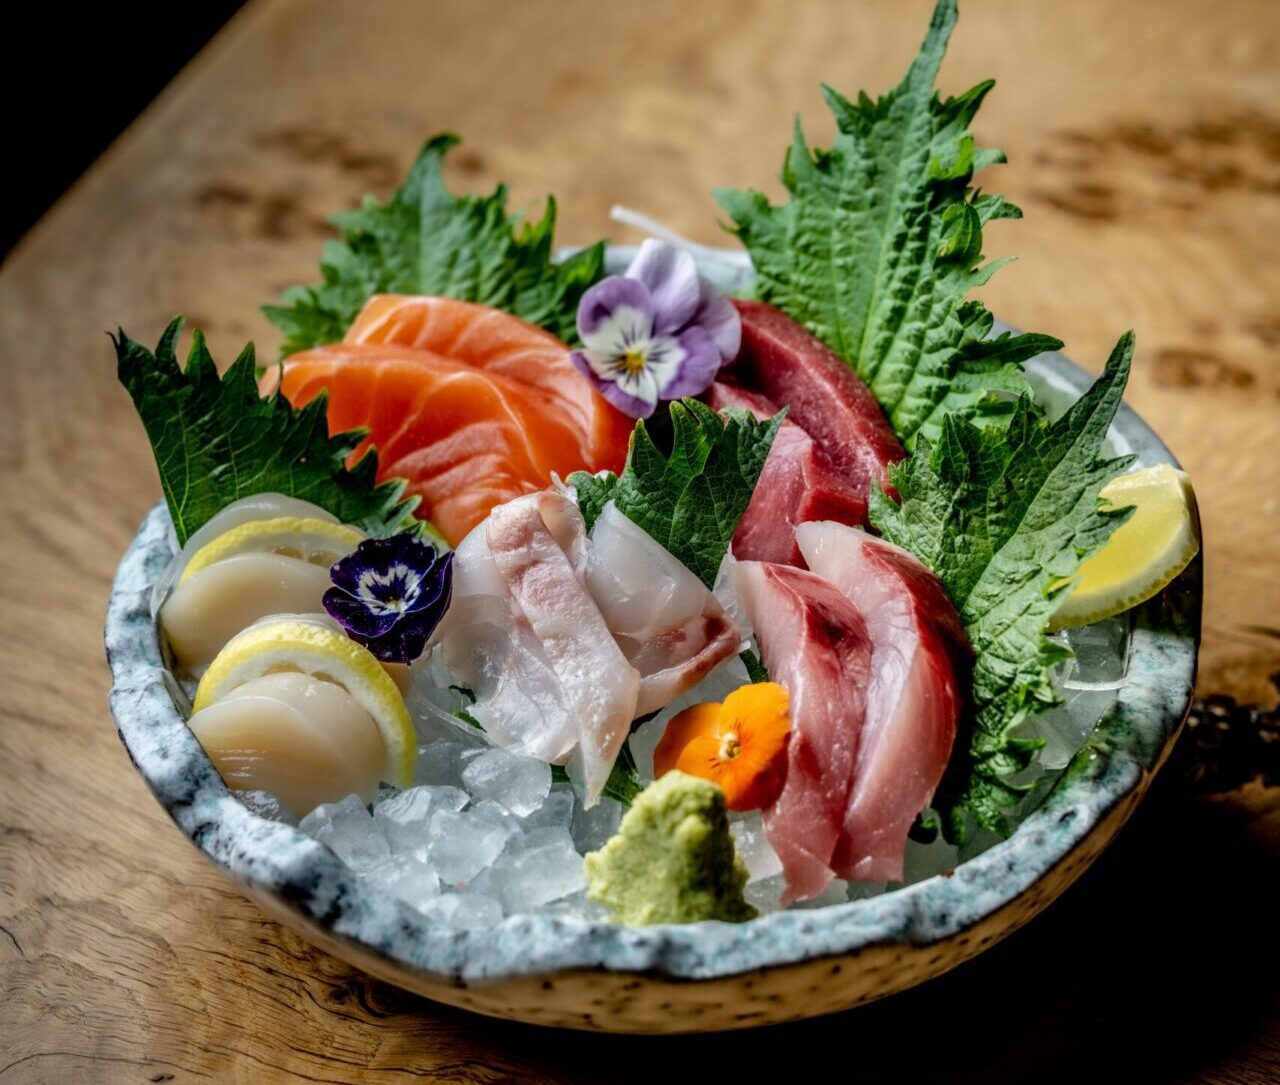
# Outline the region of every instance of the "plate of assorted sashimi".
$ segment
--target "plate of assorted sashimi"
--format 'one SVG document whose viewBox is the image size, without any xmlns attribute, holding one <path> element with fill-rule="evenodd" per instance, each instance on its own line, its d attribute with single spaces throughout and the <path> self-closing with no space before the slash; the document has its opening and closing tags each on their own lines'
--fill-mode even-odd
<svg viewBox="0 0 1280 1085">
<path fill-rule="evenodd" d="M 991 84 L 945 99 L 933 86 L 955 19 L 955 0 L 943 0 L 903 82 L 878 99 L 823 90 L 837 124 L 832 147 L 811 150 L 798 128 L 785 153 L 781 203 L 752 190 L 716 190 L 734 246 L 704 248 L 625 208 L 614 217 L 649 235 L 639 246 L 554 247 L 555 203 L 538 219 L 509 214 L 505 193 L 455 195 L 441 176 L 454 136 L 432 138 L 395 194 L 337 215 L 317 285 L 296 287 L 263 311 L 284 335 L 280 354 L 217 366 L 198 330 L 179 364 L 180 317 L 151 348 L 117 332 L 117 370 L 150 439 L 163 495 L 121 563 L 106 619 L 112 712 L 127 751 L 161 803 L 200 850 L 274 917 L 370 973 L 449 1004 L 547 1025 L 650 1033 L 735 1028 L 831 1012 L 900 990 L 950 968 L 1029 919 L 1070 883 L 1125 822 L 1184 721 L 1194 677 L 1200 611 L 1199 530 L 1191 484 L 1156 436 L 1122 401 L 1135 341 L 1125 333 L 1095 380 L 1061 356 L 1054 337 L 1002 328 L 974 294 L 999 265 L 981 256 L 984 225 L 1021 212 L 972 180 L 1004 156 L 974 143 L 967 126 Z"/>
</svg>

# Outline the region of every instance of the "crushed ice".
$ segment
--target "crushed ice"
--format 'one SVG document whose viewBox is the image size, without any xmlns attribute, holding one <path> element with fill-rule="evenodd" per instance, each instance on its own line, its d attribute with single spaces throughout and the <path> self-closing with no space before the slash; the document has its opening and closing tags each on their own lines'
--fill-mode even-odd
<svg viewBox="0 0 1280 1085">
<path fill-rule="evenodd" d="M 607 797 L 587 810 L 566 783 L 554 783 L 548 766 L 532 758 L 488 746 L 482 733 L 459 717 L 469 702 L 437 665 L 425 663 L 407 700 L 422 742 L 412 786 L 404 790 L 383 787 L 368 808 L 354 795 L 316 809 L 300 821 L 299 828 L 328 847 L 365 881 L 435 920 L 458 929 L 486 929 L 513 915 L 531 913 L 583 920 L 603 918 L 603 910 L 587 900 L 582 855 L 600 847 L 617 831 L 624 807 Z M 1076 653 L 1055 678 L 1064 704 L 1029 721 L 1024 733 L 1045 743 L 1024 779 L 1033 788 L 1018 817 L 1038 802 L 1116 700 L 1127 671 L 1129 620 L 1123 616 L 1058 636 Z M 766 840 L 759 812 L 731 815 L 731 832 L 750 874 L 745 896 L 762 912 L 776 911 L 783 886 L 780 861 Z M 741 661 L 732 659 L 634 733 L 630 745 L 641 775 L 651 776 L 653 750 L 668 720 L 683 707 L 699 701 L 719 700 L 748 679 Z M 998 841 L 994 834 L 978 833 L 960 850 L 938 839 L 931 843 L 907 842 L 904 885 L 945 874 Z M 876 895 L 896 886 L 835 883 L 819 898 L 796 907 L 812 908 Z M 291 822 L 276 798 L 261 791 L 239 796 L 255 814 Z"/>
</svg>

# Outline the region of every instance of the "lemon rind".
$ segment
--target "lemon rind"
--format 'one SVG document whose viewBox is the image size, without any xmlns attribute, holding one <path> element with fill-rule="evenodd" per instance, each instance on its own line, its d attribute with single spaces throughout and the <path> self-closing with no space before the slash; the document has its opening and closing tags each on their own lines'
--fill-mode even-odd
<svg viewBox="0 0 1280 1085">
<path fill-rule="evenodd" d="M 301 657 L 323 663 L 322 670 L 333 675 L 373 718 L 387 751 L 386 782 L 402 788 L 410 784 L 417 750 L 413 723 L 398 687 L 371 652 L 336 630 L 298 621 L 287 620 L 263 625 L 255 625 L 232 638 L 213 661 L 198 684 L 192 714 L 218 701 L 222 694 L 250 679 L 269 673 L 267 666 L 247 666 L 243 654 L 250 653 L 247 661 L 252 662 L 259 645 L 274 663 Z"/>
<path fill-rule="evenodd" d="M 178 582 L 182 583 L 197 573 L 231 556 L 264 549 L 271 550 L 269 542 L 277 540 L 282 543 L 291 538 L 303 536 L 322 539 L 335 544 L 335 551 L 351 552 L 365 539 L 363 533 L 348 525 L 304 517 L 284 516 L 241 523 L 216 536 L 193 554 L 183 569 Z"/>
</svg>

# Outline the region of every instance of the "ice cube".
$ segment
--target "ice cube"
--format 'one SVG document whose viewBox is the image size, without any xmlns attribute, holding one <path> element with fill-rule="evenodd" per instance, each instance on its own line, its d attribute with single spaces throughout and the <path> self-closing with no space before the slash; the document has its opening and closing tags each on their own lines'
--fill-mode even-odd
<svg viewBox="0 0 1280 1085">
<path fill-rule="evenodd" d="M 576 802 L 572 820 L 572 837 L 578 851 L 583 854 L 600 849 L 617 832 L 624 810 L 623 806 L 615 800 L 603 796 L 595 805 L 588 809 Z"/>
<path fill-rule="evenodd" d="M 525 831 L 522 836 L 514 839 L 512 843 L 518 843 L 520 849 L 528 850 L 553 844 L 566 844 L 573 849 L 574 843 L 568 825 L 559 825 L 555 826 L 539 826 Z"/>
<path fill-rule="evenodd" d="M 583 861 L 568 838 L 517 852 L 493 871 L 490 885 L 508 914 L 527 912 L 586 888 L 586 879 Z"/>
<path fill-rule="evenodd" d="M 575 800 L 572 788 L 560 786 L 553 789 L 539 807 L 522 818 L 522 825 L 525 831 L 544 826 L 569 826 L 572 818 Z"/>
<path fill-rule="evenodd" d="M 469 744 L 488 745 L 482 731 L 458 717 L 457 712 L 468 710 L 475 700 L 456 681 L 448 669 L 439 660 L 437 653 L 430 657 L 418 660 L 412 667 L 412 683 L 405 700 L 420 740 L 425 743 L 441 741 Z"/>
<path fill-rule="evenodd" d="M 503 920 L 502 906 L 493 898 L 479 893 L 467 892 L 449 892 L 426 903 L 422 910 L 433 919 L 455 928 L 477 930 L 490 927 Z"/>
<path fill-rule="evenodd" d="M 323 804 L 304 817 L 298 826 L 301 830 L 327 846 L 344 862 L 355 871 L 366 871 L 390 856 L 390 852 L 387 842 L 359 796 L 352 794 L 337 803 Z"/>
<path fill-rule="evenodd" d="M 538 913 L 562 919 L 573 919 L 587 922 L 608 920 L 608 910 L 598 903 L 588 900 L 585 891 L 580 891 L 549 903 L 538 909 Z"/>
<path fill-rule="evenodd" d="M 1043 740 L 1045 744 L 1038 753 L 1037 763 L 1041 770 L 1056 771 L 1064 768 L 1085 743 L 1106 711 L 1110 708 L 1117 698 L 1117 687 L 1089 688 L 1073 688 L 1069 682 L 1063 693 L 1065 699 L 1063 704 L 1031 718 L 1025 731 L 1030 735 Z"/>
<path fill-rule="evenodd" d="M 744 817 L 731 823 L 731 831 L 734 837 L 736 851 L 748 868 L 750 882 L 768 879 L 782 872 L 782 862 L 766 838 L 761 816 L 758 811 L 754 811 Z"/>
<path fill-rule="evenodd" d="M 781 895 L 785 886 L 785 880 L 781 873 L 754 881 L 748 883 L 744 891 L 744 898 L 762 914 L 777 911 L 779 907 Z"/>
<path fill-rule="evenodd" d="M 549 794 L 551 783 L 550 766 L 537 759 L 496 747 L 485 750 L 465 765 L 462 774 L 463 783 L 475 798 L 492 800 L 500 803 L 509 811 L 519 816 L 530 814 L 540 807 Z"/>
<path fill-rule="evenodd" d="M 420 745 L 413 778 L 414 785 L 436 786 L 440 785 L 461 786 L 463 772 L 469 762 L 482 754 L 488 746 L 472 745 L 454 741 L 442 741 Z"/>
<path fill-rule="evenodd" d="M 867 899 L 884 894 L 886 888 L 886 883 L 848 882 L 847 887 L 846 900 L 853 901 Z"/>
<path fill-rule="evenodd" d="M 374 808 L 374 819 L 385 837 L 392 852 L 410 855 L 419 861 L 425 861 L 429 840 L 429 829 L 432 818 L 441 811 L 460 811 L 468 802 L 467 794 L 454 786 L 414 786 L 376 804 Z"/>
<path fill-rule="evenodd" d="M 297 820 L 273 793 L 262 790 L 244 790 L 236 793 L 242 804 L 257 816 L 295 826 L 298 824 Z"/>
<path fill-rule="evenodd" d="M 628 741 L 628 746 L 636 764 L 637 772 L 642 778 L 650 780 L 654 779 L 653 760 L 654 752 L 665 730 L 668 720 L 660 716 L 641 724 L 631 735 Z"/>
<path fill-rule="evenodd" d="M 903 875 L 902 884 L 909 885 L 935 876 L 950 873 L 959 863 L 956 847 L 947 843 L 940 833 L 931 843 L 924 843 L 908 838 L 904 852 Z"/>
<path fill-rule="evenodd" d="M 806 909 L 820 908 L 835 904 L 845 903 L 848 899 L 849 883 L 836 878 L 827 887 L 824 892 L 817 897 L 807 901 L 797 903 L 794 907 Z"/>
<path fill-rule="evenodd" d="M 1066 633 L 1067 641 L 1075 656 L 1074 666 L 1066 681 L 1066 689 L 1083 688 L 1114 687 L 1122 682 L 1127 672 L 1129 640 L 1129 615 L 1124 614 L 1083 627 L 1068 629 Z"/>
<path fill-rule="evenodd" d="M 495 861 L 517 830 L 482 803 L 473 808 L 462 811 L 441 811 L 431 819 L 427 860 L 447 885 L 464 885 Z"/>
<path fill-rule="evenodd" d="M 363 875 L 367 882 L 419 909 L 423 908 L 440 894 L 439 878 L 433 870 L 423 862 L 409 855 L 395 855 L 371 868 Z"/>
</svg>

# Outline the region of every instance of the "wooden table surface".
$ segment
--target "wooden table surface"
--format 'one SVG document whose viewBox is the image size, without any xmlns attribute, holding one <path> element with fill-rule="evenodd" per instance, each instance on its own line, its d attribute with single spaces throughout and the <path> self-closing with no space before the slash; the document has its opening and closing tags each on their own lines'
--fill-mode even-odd
<svg viewBox="0 0 1280 1085">
<path fill-rule="evenodd" d="M 452 181 L 477 188 L 507 178 L 519 204 L 558 194 L 564 243 L 635 236 L 607 221 L 613 201 L 649 211 L 698 241 L 719 239 L 713 184 L 757 185 L 771 192 L 794 109 L 820 144 L 830 133 L 817 84 L 884 90 L 904 71 L 928 20 L 931 0 L 553 2 L 259 0 L 249 6 L 37 227 L 0 270 L 0 500 L 0 1083 L 211 1081 L 649 1082 L 713 1074 L 723 1081 L 839 1079 L 881 1082 L 1275 1081 L 1280 1074 L 1280 952 L 1274 888 L 1280 881 L 1280 797 L 1258 788 L 1213 801 L 1186 798 L 1168 781 L 1095 871 L 1036 923 L 961 970 L 897 999 L 835 1018 L 750 1035 L 656 1040 L 562 1035 L 466 1016 L 372 982 L 269 922 L 211 869 L 169 823 L 130 766 L 108 719 L 100 632 L 109 579 L 141 516 L 160 494 L 144 439 L 115 376 L 105 331 L 118 325 L 152 343 L 175 311 L 208 331 L 215 356 L 227 361 L 250 336 L 269 354 L 278 340 L 255 309 L 289 283 L 312 280 L 326 216 L 369 191 L 385 196 L 427 134 L 452 128 L 468 139 L 452 163 Z M 1026 220 L 992 227 L 988 252 L 1020 255 L 984 292 L 990 307 L 1013 325 L 1059 334 L 1073 357 L 1095 371 L 1120 331 L 1135 326 L 1139 343 L 1129 400 L 1167 440 L 1195 479 L 1207 534 L 1207 602 L 1200 689 L 1270 702 L 1268 676 L 1280 663 L 1280 308 L 1280 17 L 1273 1 L 967 0 L 941 82 L 953 94 L 990 75 L 1000 81 L 977 125 L 980 141 L 1004 146 L 1012 160 L 985 181 L 1024 207 Z M 144 64 L 154 42 L 119 60 Z"/>
</svg>

